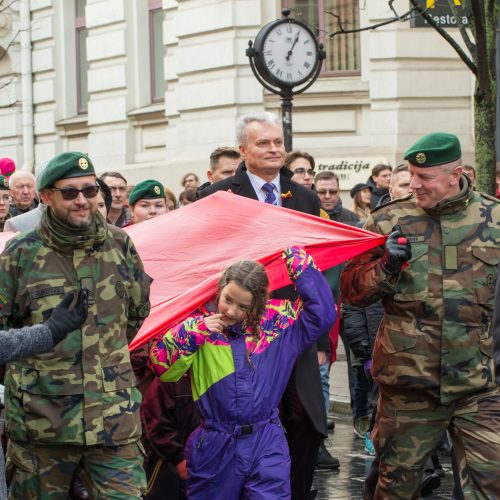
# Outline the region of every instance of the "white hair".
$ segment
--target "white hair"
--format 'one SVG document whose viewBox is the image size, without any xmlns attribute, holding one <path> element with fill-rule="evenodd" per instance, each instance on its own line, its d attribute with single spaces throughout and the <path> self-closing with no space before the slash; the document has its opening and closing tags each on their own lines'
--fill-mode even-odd
<svg viewBox="0 0 500 500">
<path fill-rule="evenodd" d="M 15 172 L 9 177 L 9 188 L 12 189 L 14 185 L 15 182 L 20 179 L 28 178 L 34 181 L 35 183 L 35 178 L 32 172 L 24 170 L 19 170 Z"/>
<path fill-rule="evenodd" d="M 261 113 L 255 114 L 250 114 L 242 116 L 238 119 L 236 127 L 236 134 L 238 145 L 246 146 L 248 141 L 247 130 L 248 125 L 252 122 L 257 122 L 264 123 L 268 125 L 277 125 L 281 127 L 281 123 L 278 117 L 274 114 L 270 112 L 265 112 Z"/>
</svg>

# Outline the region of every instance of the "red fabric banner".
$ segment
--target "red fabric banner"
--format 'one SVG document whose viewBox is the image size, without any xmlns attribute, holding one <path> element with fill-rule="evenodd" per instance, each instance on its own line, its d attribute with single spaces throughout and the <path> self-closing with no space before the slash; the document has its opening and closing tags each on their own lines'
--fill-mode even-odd
<svg viewBox="0 0 500 500">
<path fill-rule="evenodd" d="M 227 266 L 238 260 L 248 259 L 260 261 L 266 268 L 269 278 L 271 291 L 291 283 L 280 253 L 288 246 L 303 246 L 313 256 L 318 267 L 323 270 L 343 262 L 373 247 L 383 244 L 385 237 L 357 228 L 288 209 L 267 204 L 226 192 L 218 192 L 210 196 L 185 207 L 125 229 L 133 240 L 147 272 L 154 280 L 151 290 L 151 313 L 130 345 L 130 350 L 136 349 L 159 333 L 184 320 L 194 310 L 215 296 L 217 279 Z M 15 233 L 0 233 L 0 250 L 5 244 Z"/>
<path fill-rule="evenodd" d="M 216 284 L 221 273 L 233 262 L 244 259 L 259 260 L 266 268 L 272 291 L 291 283 L 281 253 L 286 247 L 295 245 L 305 247 L 312 256 L 320 269 L 327 269 L 371 248 L 383 244 L 386 238 L 367 231 L 299 212 L 267 204 L 226 192 L 218 192 L 195 203 L 142 223 L 126 228 L 138 250 L 147 272 L 155 280 L 151 290 L 151 313 L 130 345 L 130 350 L 136 349 L 159 333 L 184 320 L 193 310 L 214 297 L 216 290 Z"/>
</svg>

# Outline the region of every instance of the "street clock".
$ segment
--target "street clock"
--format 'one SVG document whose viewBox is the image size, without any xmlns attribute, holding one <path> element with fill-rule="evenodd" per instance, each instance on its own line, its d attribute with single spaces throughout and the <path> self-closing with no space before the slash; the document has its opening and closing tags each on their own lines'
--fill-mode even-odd
<svg viewBox="0 0 500 500">
<path fill-rule="evenodd" d="M 283 126 L 286 151 L 292 150 L 292 101 L 294 95 L 303 92 L 312 85 L 319 75 L 325 55 L 322 44 L 319 44 L 315 35 L 308 25 L 289 17 L 290 9 L 282 9 L 283 18 L 269 23 L 262 27 L 256 37 L 255 42 L 249 41 L 246 54 L 249 58 L 252 71 L 261 85 L 268 90 L 281 96 Z"/>
</svg>

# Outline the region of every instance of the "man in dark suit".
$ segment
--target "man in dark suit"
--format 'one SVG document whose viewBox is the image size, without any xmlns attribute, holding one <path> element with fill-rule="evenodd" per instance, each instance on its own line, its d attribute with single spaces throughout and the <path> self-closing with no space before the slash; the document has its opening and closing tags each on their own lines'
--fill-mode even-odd
<svg viewBox="0 0 500 500">
<path fill-rule="evenodd" d="M 291 181 L 293 174 L 288 168 L 284 167 L 285 148 L 281 125 L 277 117 L 269 112 L 253 116 L 247 115 L 240 119 L 237 126 L 237 136 L 242 162 L 233 176 L 215 183 L 198 193 L 200 199 L 221 190 L 231 192 L 238 195 L 319 216 L 320 210 L 320 202 L 315 192 Z M 282 416 L 287 435 L 291 459 L 291 487 L 293 500 L 305 500 L 309 498 L 315 464 L 321 439 L 327 436 L 327 431 L 316 344 L 304 351 L 297 361 L 282 401 Z M 291 289 L 286 288 L 275 293 L 276 298 L 295 298 Z M 276 228 L 285 232 L 287 228 Z"/>
</svg>

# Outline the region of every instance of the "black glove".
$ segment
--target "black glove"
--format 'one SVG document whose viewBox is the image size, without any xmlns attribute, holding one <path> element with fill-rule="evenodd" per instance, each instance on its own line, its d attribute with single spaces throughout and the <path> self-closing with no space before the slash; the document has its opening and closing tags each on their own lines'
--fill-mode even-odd
<svg viewBox="0 0 500 500">
<path fill-rule="evenodd" d="M 68 292 L 61 301 L 59 305 L 55 307 L 46 323 L 52 335 L 54 346 L 64 338 L 69 333 L 81 327 L 87 318 L 88 308 L 88 289 L 81 289 L 78 293 L 75 305 L 71 310 L 69 307 L 73 300 L 74 296 L 74 292 Z"/>
<path fill-rule="evenodd" d="M 410 260 L 411 256 L 411 247 L 407 238 L 405 238 L 399 226 L 394 226 L 393 231 L 386 240 L 384 254 L 381 261 L 381 266 L 384 272 L 391 275 L 394 275 L 398 273 L 402 270 L 403 264 Z"/>
<path fill-rule="evenodd" d="M 365 360 L 371 359 L 371 351 L 370 344 L 368 340 L 364 340 L 360 342 L 355 342 L 350 344 L 350 348 L 353 354 L 359 359 L 364 361 Z"/>
</svg>

